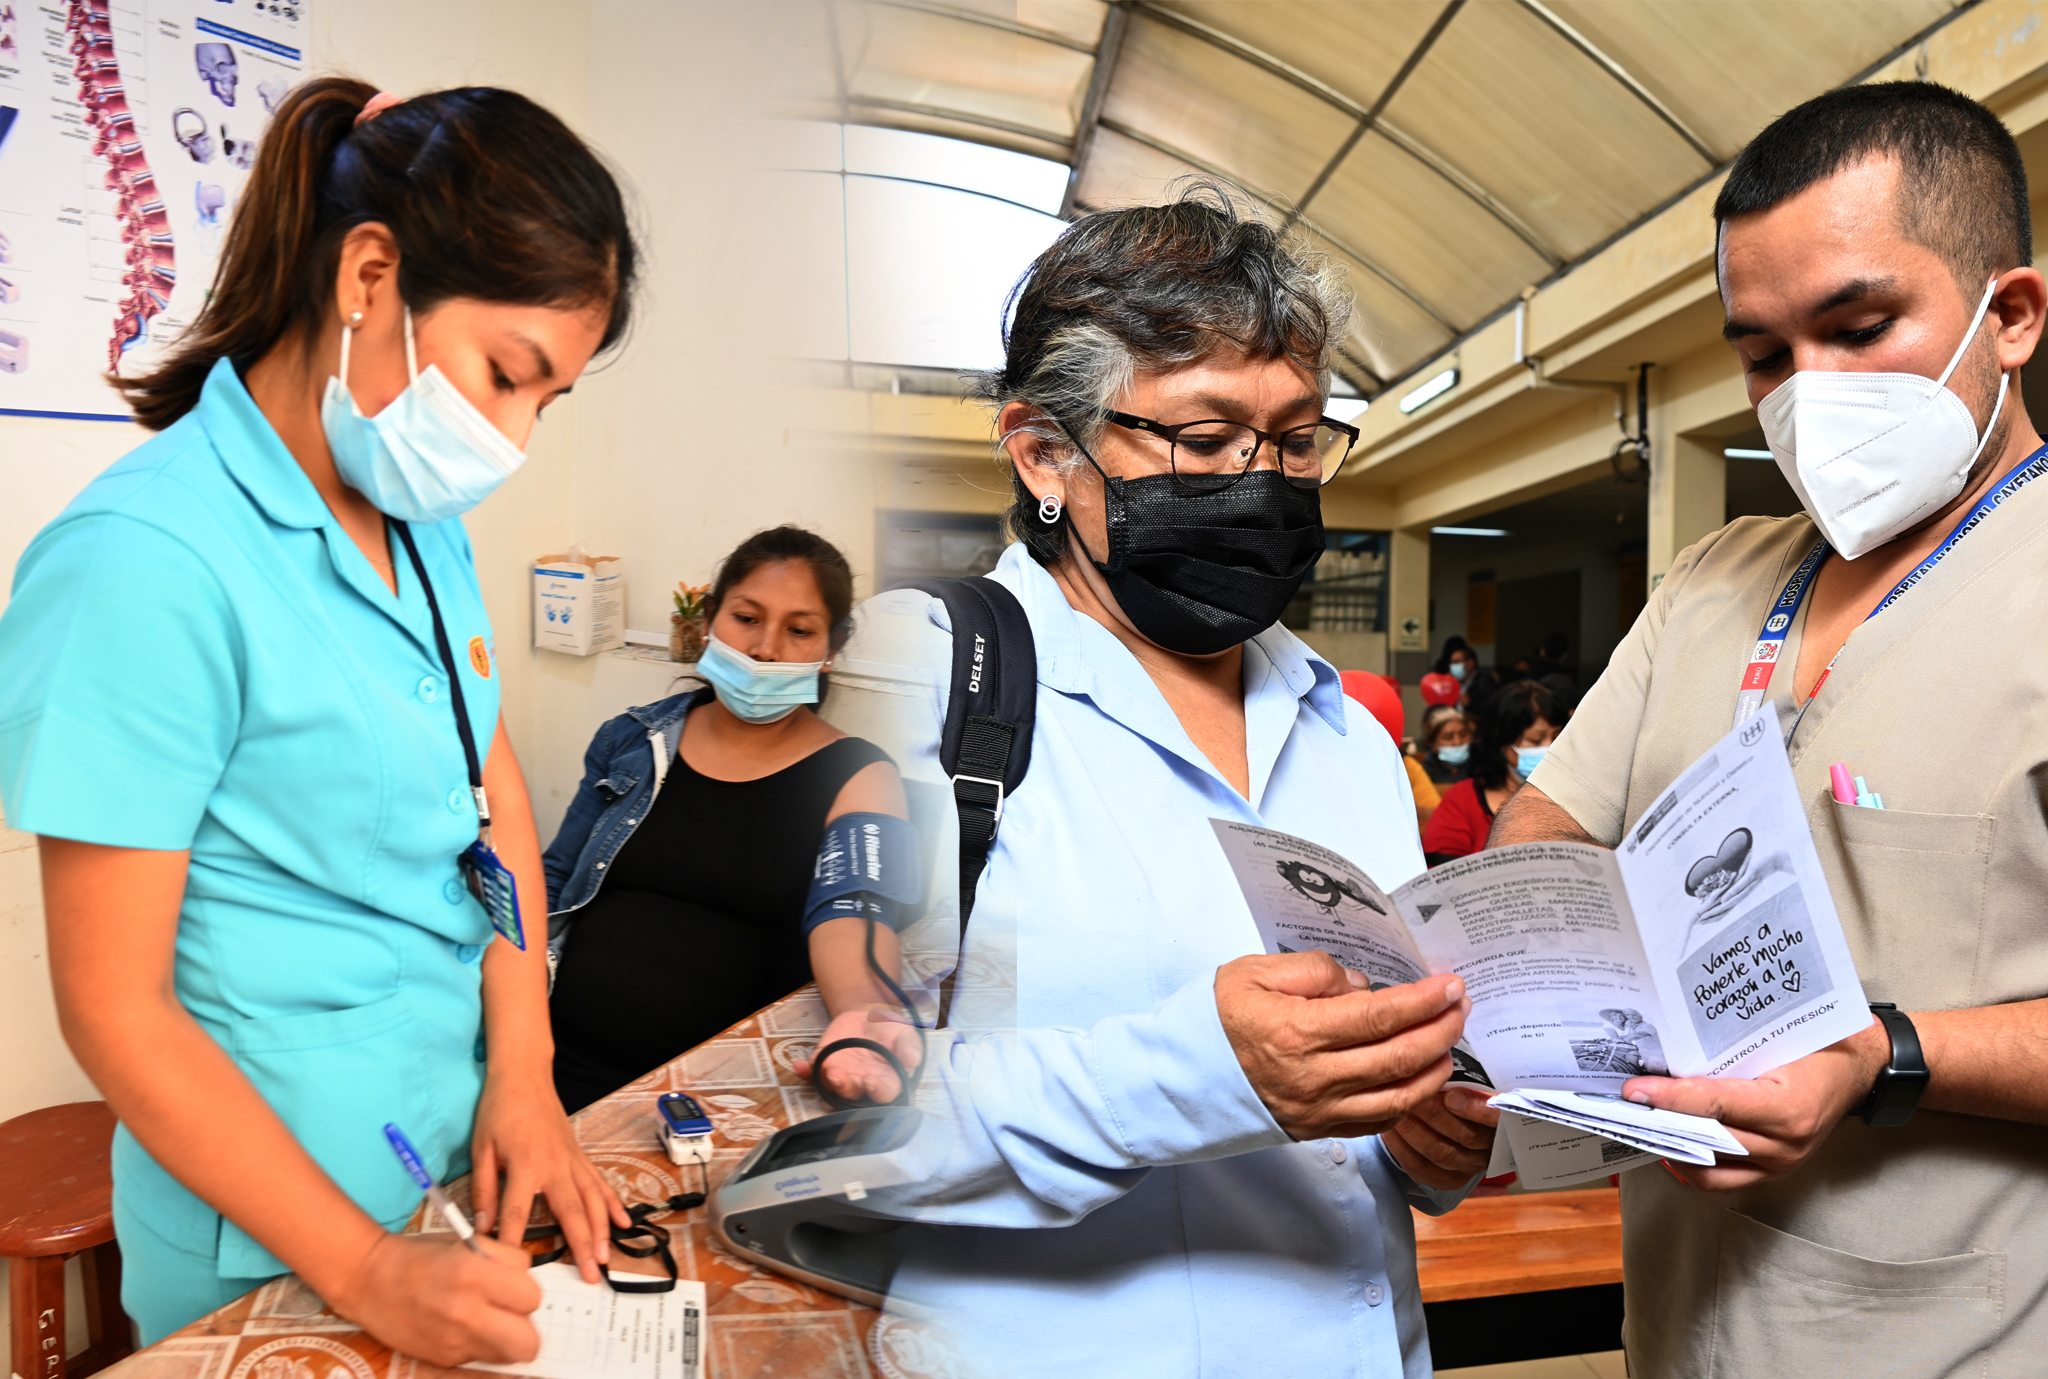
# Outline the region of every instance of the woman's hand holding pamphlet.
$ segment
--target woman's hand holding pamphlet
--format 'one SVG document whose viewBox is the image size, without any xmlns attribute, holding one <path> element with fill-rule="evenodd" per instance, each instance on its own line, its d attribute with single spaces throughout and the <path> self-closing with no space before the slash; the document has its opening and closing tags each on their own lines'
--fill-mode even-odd
<svg viewBox="0 0 2048 1379">
<path fill-rule="evenodd" d="M 1745 1151 L 1719 1122 L 1621 1101 L 1621 1085 L 1636 1075 L 1752 1078 L 1855 1034 L 1871 1020 L 1772 714 L 1753 716 L 1696 761 L 1634 825 L 1617 850 L 1560 842 L 1529 843 L 1478 853 L 1417 876 L 1390 895 L 1339 855 L 1290 834 L 1212 819 L 1269 952 L 1324 950 L 1380 987 L 1449 971 L 1463 978 L 1472 1006 L 1452 1079 L 1498 1090 L 1504 1132 L 1490 1174 L 1513 1166 L 1531 1188 L 1591 1180 L 1661 1157 L 1702 1164 Z"/>
</svg>

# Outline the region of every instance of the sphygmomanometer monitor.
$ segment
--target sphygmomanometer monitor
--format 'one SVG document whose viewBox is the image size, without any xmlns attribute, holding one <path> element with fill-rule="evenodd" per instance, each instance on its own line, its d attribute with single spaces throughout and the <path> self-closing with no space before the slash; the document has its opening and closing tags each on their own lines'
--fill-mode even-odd
<svg viewBox="0 0 2048 1379">
<path fill-rule="evenodd" d="M 835 1112 L 787 1128 L 758 1146 L 711 1198 L 711 1221 L 737 1256 L 840 1295 L 880 1307 L 896 1268 L 896 1250 L 887 1235 L 903 1223 L 866 1205 L 869 1190 L 908 1182 L 912 1176 L 895 1157 L 925 1120 L 922 1112 L 906 1106 L 878 1106 Z"/>
</svg>

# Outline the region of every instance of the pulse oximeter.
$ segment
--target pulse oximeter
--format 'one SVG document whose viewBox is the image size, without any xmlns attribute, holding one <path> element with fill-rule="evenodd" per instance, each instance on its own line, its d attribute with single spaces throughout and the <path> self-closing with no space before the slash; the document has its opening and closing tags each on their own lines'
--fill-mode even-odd
<svg viewBox="0 0 2048 1379">
<path fill-rule="evenodd" d="M 712 1156 L 713 1124 L 694 1100 L 687 1095 L 671 1092 L 662 1095 L 657 1102 L 659 1136 L 671 1161 L 677 1165 L 708 1164 Z"/>
</svg>

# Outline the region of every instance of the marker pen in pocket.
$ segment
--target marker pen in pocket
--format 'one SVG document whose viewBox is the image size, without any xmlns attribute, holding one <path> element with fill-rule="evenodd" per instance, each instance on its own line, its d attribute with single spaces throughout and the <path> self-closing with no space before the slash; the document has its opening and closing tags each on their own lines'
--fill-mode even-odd
<svg viewBox="0 0 2048 1379">
<path fill-rule="evenodd" d="M 1842 763 L 1835 763 L 1830 768 L 1831 787 L 1834 800 L 1841 804 L 1853 805 L 1857 803 L 1857 793 L 1854 787 L 1847 766 Z"/>
</svg>

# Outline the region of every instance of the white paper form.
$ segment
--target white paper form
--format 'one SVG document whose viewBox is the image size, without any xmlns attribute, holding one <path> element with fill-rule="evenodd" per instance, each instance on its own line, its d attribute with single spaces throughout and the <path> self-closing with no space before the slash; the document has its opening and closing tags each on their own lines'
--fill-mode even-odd
<svg viewBox="0 0 2048 1379">
<path fill-rule="evenodd" d="M 1865 1028 L 1871 1016 L 1794 783 L 1774 713 L 1749 718 L 1697 761 L 1640 819 L 1615 854 L 1667 1016 L 1661 1034 L 1673 1070 L 1681 1076 L 1753 1077 L 1817 1051 Z"/>
<path fill-rule="evenodd" d="M 546 1379 L 700 1379 L 704 1349 L 705 1286 L 699 1281 L 679 1280 L 672 1292 L 619 1294 L 603 1283 L 586 1284 L 572 1263 L 556 1262 L 533 1269 L 530 1274 L 543 1290 L 541 1307 L 531 1316 L 541 1336 L 541 1352 L 534 1360 L 515 1364 L 471 1364 L 463 1368 Z"/>
</svg>

